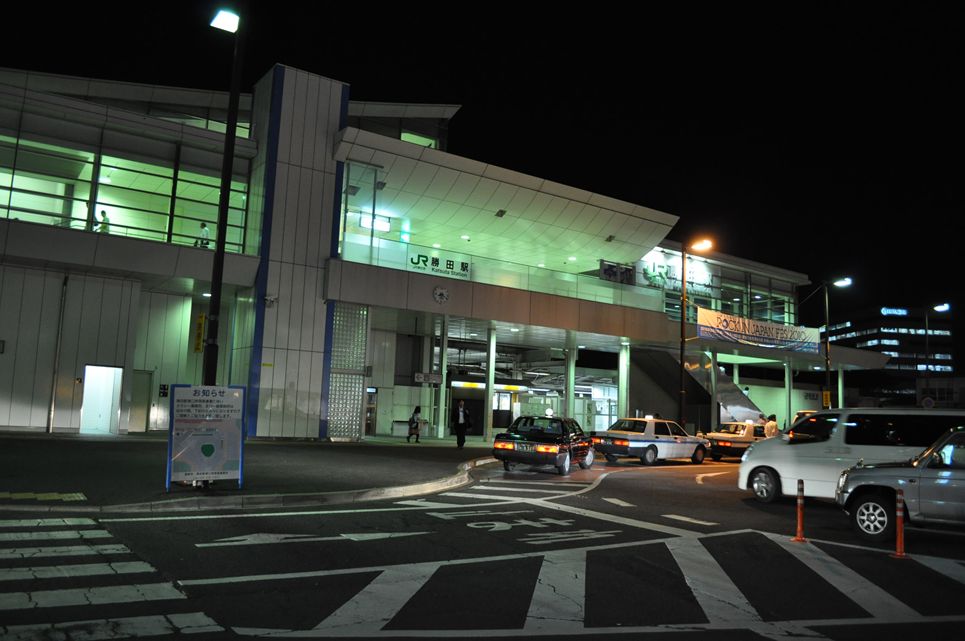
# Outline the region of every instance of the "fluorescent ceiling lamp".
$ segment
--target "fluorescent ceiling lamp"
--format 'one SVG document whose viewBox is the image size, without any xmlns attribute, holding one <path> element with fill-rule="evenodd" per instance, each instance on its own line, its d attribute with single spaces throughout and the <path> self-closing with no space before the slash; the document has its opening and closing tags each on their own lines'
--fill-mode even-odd
<svg viewBox="0 0 965 641">
<path fill-rule="evenodd" d="M 433 242 L 432 247 L 437 249 L 441 247 L 441 244 L 439 243 L 434 243 Z"/>
<path fill-rule="evenodd" d="M 210 293 L 206 292 L 201 295 L 204 297 L 209 298 L 213 295 Z"/>
<path fill-rule="evenodd" d="M 376 231 L 386 232 L 390 231 L 391 226 L 389 220 L 384 217 L 376 215 L 374 218 L 374 226 Z M 360 213 L 360 227 L 367 229 L 372 229 L 373 225 L 373 219 L 372 214 Z"/>
<path fill-rule="evenodd" d="M 218 12 L 210 24 L 210 26 L 232 33 L 236 33 L 238 29 L 240 20 L 239 16 L 233 12 L 221 9 Z"/>
<path fill-rule="evenodd" d="M 463 235 L 461 235 L 460 238 L 464 240 L 470 240 L 470 236 L 465 234 Z"/>
</svg>

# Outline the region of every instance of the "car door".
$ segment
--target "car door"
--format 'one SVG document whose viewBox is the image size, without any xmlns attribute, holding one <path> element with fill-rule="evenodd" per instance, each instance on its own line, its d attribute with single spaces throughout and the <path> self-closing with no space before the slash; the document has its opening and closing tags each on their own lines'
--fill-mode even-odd
<svg viewBox="0 0 965 641">
<path fill-rule="evenodd" d="M 958 522 L 965 523 L 965 433 L 956 433 L 944 445 L 933 454 L 932 461 L 922 469 L 919 484 L 920 509 L 923 517 L 929 520 Z"/>
<path fill-rule="evenodd" d="M 663 421 L 655 421 L 653 430 L 654 436 L 654 442 L 657 448 L 658 458 L 663 459 L 675 457 L 676 445 L 673 438 L 668 424 Z"/>
<path fill-rule="evenodd" d="M 564 429 L 567 434 L 567 438 L 572 452 L 571 457 L 573 463 L 577 463 L 585 458 L 588 450 L 589 443 L 578 423 L 574 420 L 567 420 L 564 425 Z"/>
<path fill-rule="evenodd" d="M 674 443 L 672 456 L 678 458 L 690 457 L 692 456 L 698 442 L 696 438 L 692 437 L 681 427 L 675 423 L 668 423 Z"/>
</svg>

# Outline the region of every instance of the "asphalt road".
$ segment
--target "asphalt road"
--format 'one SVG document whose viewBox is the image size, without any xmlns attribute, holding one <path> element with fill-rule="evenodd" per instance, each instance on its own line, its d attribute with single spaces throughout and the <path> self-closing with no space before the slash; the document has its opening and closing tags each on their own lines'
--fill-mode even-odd
<svg viewBox="0 0 965 641">
<path fill-rule="evenodd" d="M 957 531 L 908 530 L 906 544 L 910 559 L 891 559 L 887 549 L 865 546 L 851 531 L 843 513 L 829 503 L 808 500 L 805 513 L 806 543 L 790 542 L 796 526 L 794 500 L 762 505 L 737 489 L 735 463 L 669 464 L 600 464 L 562 478 L 549 469 L 480 467 L 474 484 L 419 499 L 322 509 L 183 515 L 107 515 L 71 520 L 4 515 L 0 536 L 0 638 L 41 639 L 73 629 L 76 638 L 163 637 L 191 633 L 193 639 L 259 636 L 370 638 L 585 636 L 627 638 L 627 634 L 673 634 L 673 638 L 732 639 L 900 639 L 957 634 L 965 616 L 965 537 Z"/>
</svg>

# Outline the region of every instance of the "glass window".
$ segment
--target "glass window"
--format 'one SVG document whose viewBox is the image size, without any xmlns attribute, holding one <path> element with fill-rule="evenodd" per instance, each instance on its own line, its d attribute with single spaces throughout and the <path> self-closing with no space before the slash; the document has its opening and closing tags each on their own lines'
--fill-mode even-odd
<svg viewBox="0 0 965 641">
<path fill-rule="evenodd" d="M 798 423 L 788 432 L 791 444 L 799 443 L 816 442 L 825 441 L 829 439 L 833 431 L 837 426 L 839 419 L 839 414 L 821 414 L 807 417 Z"/>
<path fill-rule="evenodd" d="M 10 186 L 9 190 L 3 188 L 3 207 L 9 206 L 9 218 L 44 224 L 84 229 L 86 224 L 90 186 L 93 169 L 93 154 L 44 143 L 23 140 L 16 146 L 12 146 L 13 139 L 5 137 L 0 159 L 2 166 L 15 165 L 12 176 L 0 168 L 0 187 Z"/>
<path fill-rule="evenodd" d="M 559 419 L 544 417 L 519 417 L 510 428 L 510 432 L 525 436 L 537 436 L 546 434 L 553 435 L 561 435 L 563 432 L 562 421 Z"/>
<path fill-rule="evenodd" d="M 201 223 L 205 223 L 209 233 L 211 247 L 215 247 L 220 197 L 220 176 L 181 169 L 178 173 L 171 236 L 172 243 L 178 244 L 193 245 L 200 235 Z M 228 217 L 225 241 L 227 252 L 242 253 L 245 240 L 247 193 L 247 184 L 233 179 L 230 186 Z"/>
<path fill-rule="evenodd" d="M 671 432 L 668 424 L 663 422 L 659 422 L 654 424 L 654 434 L 658 436 L 670 436 Z"/>
<path fill-rule="evenodd" d="M 685 430 L 682 427 L 675 423 L 668 423 L 672 435 L 677 436 L 689 436 Z"/>
<path fill-rule="evenodd" d="M 910 414 L 888 414 L 884 415 L 864 414 L 849 415 L 845 437 L 846 444 L 857 445 L 910 446 L 925 448 L 932 444 L 944 432 L 965 422 L 962 417 L 953 416 Z"/>
<path fill-rule="evenodd" d="M 434 149 L 438 149 L 438 140 L 425 136 L 410 132 L 404 131 L 401 134 L 401 140 L 407 142 Z"/>
</svg>

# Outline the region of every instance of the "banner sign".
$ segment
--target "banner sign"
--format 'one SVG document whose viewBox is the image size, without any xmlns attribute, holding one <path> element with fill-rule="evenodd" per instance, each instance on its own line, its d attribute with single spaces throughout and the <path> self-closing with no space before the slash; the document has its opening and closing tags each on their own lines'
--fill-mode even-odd
<svg viewBox="0 0 965 641">
<path fill-rule="evenodd" d="M 172 385 L 168 450 L 166 487 L 169 491 L 171 481 L 203 481 L 237 479 L 239 489 L 242 485 L 244 431 L 244 386 L 223 387 L 207 386 Z"/>
<path fill-rule="evenodd" d="M 407 270 L 440 276 L 470 280 L 471 268 L 471 257 L 467 255 L 448 252 L 411 245 L 407 249 Z"/>
<path fill-rule="evenodd" d="M 816 353 L 820 352 L 820 334 L 819 329 L 752 320 L 698 307 L 698 337 L 707 338 L 767 348 L 778 348 L 792 351 Z"/>
</svg>

